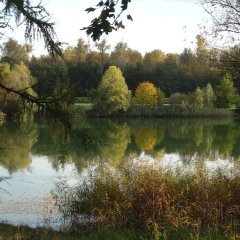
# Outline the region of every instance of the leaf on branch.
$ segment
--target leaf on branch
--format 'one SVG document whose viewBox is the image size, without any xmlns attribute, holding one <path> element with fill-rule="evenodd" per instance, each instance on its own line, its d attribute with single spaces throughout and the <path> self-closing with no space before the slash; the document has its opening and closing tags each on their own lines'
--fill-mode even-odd
<svg viewBox="0 0 240 240">
<path fill-rule="evenodd" d="M 88 13 L 92 12 L 96 10 L 96 8 L 93 8 L 91 7 L 84 10 Z"/>
<path fill-rule="evenodd" d="M 102 7 L 104 4 L 103 0 L 102 2 L 101 0 L 97 5 L 98 7 Z"/>
<path fill-rule="evenodd" d="M 129 13 L 127 16 L 127 19 L 133 21 L 133 19 L 131 15 Z"/>
<path fill-rule="evenodd" d="M 124 24 L 123 23 L 120 19 L 122 13 L 128 8 L 128 4 L 132 1 L 130 0 L 117 0 L 119 1 L 113 0 L 108 0 L 104 1 L 102 0 L 96 5 L 100 10 L 101 8 L 101 12 L 100 15 L 92 20 L 90 25 L 81 29 L 86 31 L 87 35 L 91 35 L 90 36 L 94 41 L 99 40 L 101 36 L 103 33 L 108 34 L 114 30 L 118 30 L 120 28 L 125 28 Z M 91 7 L 84 10 L 88 13 L 95 11 L 98 8 L 93 8 Z M 132 21 L 133 20 L 130 14 L 128 16 L 127 14 L 127 19 Z M 118 9 L 117 7 L 118 5 L 120 9 L 117 13 L 116 9 Z"/>
</svg>

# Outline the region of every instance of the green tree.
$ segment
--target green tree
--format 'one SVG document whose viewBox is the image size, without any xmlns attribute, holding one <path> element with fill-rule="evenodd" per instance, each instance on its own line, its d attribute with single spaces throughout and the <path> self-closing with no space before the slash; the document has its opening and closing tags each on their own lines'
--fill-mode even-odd
<svg viewBox="0 0 240 240">
<path fill-rule="evenodd" d="M 184 101 L 185 100 L 183 96 L 184 95 L 178 92 L 175 92 L 177 93 L 173 93 L 170 97 L 169 100 L 170 104 L 174 105 L 181 104 L 183 100 Z"/>
<path fill-rule="evenodd" d="M 137 65 L 142 63 L 142 56 L 140 52 L 136 50 L 133 50 L 129 48 L 128 51 L 129 59 L 129 63 L 127 63 L 131 66 L 136 67 Z"/>
<path fill-rule="evenodd" d="M 205 65 L 208 61 L 208 56 L 207 45 L 205 37 L 201 35 L 197 35 L 196 37 L 197 43 L 196 53 L 198 64 L 203 65 L 203 64 Z"/>
<path fill-rule="evenodd" d="M 193 66 L 194 65 L 196 61 L 196 57 L 192 51 L 191 49 L 188 49 L 186 47 L 180 55 L 180 63 L 184 65 L 191 66 Z"/>
<path fill-rule="evenodd" d="M 202 90 L 198 87 L 195 92 L 194 95 L 194 103 L 193 101 L 194 108 L 199 109 L 203 109 L 204 107 L 204 94 Z"/>
<path fill-rule="evenodd" d="M 129 108 L 130 104 L 131 93 L 129 91 L 124 78 L 121 71 L 118 67 L 114 66 L 110 66 L 106 71 L 104 74 L 100 83 L 97 90 L 98 94 L 98 100 L 96 104 L 97 109 L 102 112 L 109 115 L 121 111 L 125 111 Z"/>
<path fill-rule="evenodd" d="M 143 61 L 143 65 L 145 70 L 148 71 L 153 71 L 159 63 L 163 63 L 164 59 L 165 59 L 165 55 L 162 51 L 157 49 L 158 50 L 154 50 L 145 54 Z"/>
<path fill-rule="evenodd" d="M 165 96 L 164 93 L 165 92 L 162 92 L 158 87 L 157 92 L 157 104 L 161 106 L 162 104 L 163 106 Z"/>
<path fill-rule="evenodd" d="M 230 105 L 235 104 L 236 104 L 239 98 L 237 90 L 234 86 L 233 82 L 232 77 L 230 74 L 226 74 L 221 80 L 216 92 L 217 100 L 216 98 L 216 103 L 218 107 L 228 108 Z"/>
<path fill-rule="evenodd" d="M 75 61 L 78 62 L 82 62 L 86 61 L 87 56 L 89 48 L 89 44 L 88 44 L 81 38 L 79 39 L 78 40 L 77 46 L 74 49 L 75 54 L 74 58 L 75 56 Z"/>
<path fill-rule="evenodd" d="M 7 62 L 12 65 L 16 64 L 25 63 L 25 64 L 29 62 L 29 54 L 30 54 L 32 50 L 32 46 L 27 44 L 22 45 L 20 44 L 15 40 L 11 38 L 8 41 L 3 43 L 1 47 L 0 46 L 2 56 L 1 61 L 3 62 Z"/>
<path fill-rule="evenodd" d="M 211 108 L 209 109 L 213 108 L 216 98 L 214 91 L 210 83 L 208 83 L 205 90 L 204 99 L 204 106 L 207 108 Z"/>
<path fill-rule="evenodd" d="M 115 47 L 113 52 L 111 53 L 110 58 L 110 63 L 117 66 L 123 71 L 128 62 L 130 62 L 129 56 L 128 47 L 127 43 L 123 42 L 119 42 Z"/>
<path fill-rule="evenodd" d="M 81 38 L 79 39 L 78 40 L 77 45 L 74 47 L 70 46 L 66 48 L 63 54 L 64 58 L 67 63 L 71 63 L 75 64 L 78 63 L 82 63 L 86 61 L 89 49 L 89 44 L 88 44 Z"/>
<path fill-rule="evenodd" d="M 31 75 L 30 71 L 27 66 L 23 64 L 15 65 L 14 65 L 11 69 L 9 64 L 8 63 L 4 63 L 0 64 L 0 82 L 9 87 L 21 91 L 26 90 L 29 94 L 34 95 L 36 95 L 31 87 L 35 84 L 36 84 L 36 79 Z"/>
<path fill-rule="evenodd" d="M 34 92 L 32 88 L 35 83 L 36 83 L 36 79 L 31 75 L 30 71 L 27 66 L 23 64 L 23 63 L 19 65 L 14 65 L 11 69 L 9 64 L 7 63 L 3 63 L 1 64 L 0 65 L 0 84 L 2 84 L 10 89 L 12 89 L 15 91 L 24 92 L 29 95 L 35 97 L 37 96 L 35 92 Z M 20 107 L 22 107 L 24 102 L 23 102 L 21 98 L 18 97 L 20 96 L 14 93 L 15 92 L 8 91 L 2 88 L 1 90 L 0 88 L 0 106 L 3 111 L 9 115 L 11 115 L 19 111 Z"/>
<path fill-rule="evenodd" d="M 61 95 L 65 95 L 67 90 L 69 90 L 69 86 L 68 71 L 67 67 L 63 60 L 59 58 L 54 60 L 53 62 L 50 56 L 42 56 L 38 58 L 34 57 L 33 57 L 30 62 L 30 69 L 32 73 L 32 74 L 35 78 L 39 79 L 34 88 L 37 93 L 40 97 L 50 97 L 50 96 L 54 97 L 54 96 L 59 98 Z"/>
<path fill-rule="evenodd" d="M 99 52 L 100 52 L 102 66 L 103 65 L 107 62 L 109 56 L 107 52 L 110 48 L 110 45 L 108 45 L 106 40 L 105 37 L 102 41 L 98 42 L 95 44 Z"/>
</svg>

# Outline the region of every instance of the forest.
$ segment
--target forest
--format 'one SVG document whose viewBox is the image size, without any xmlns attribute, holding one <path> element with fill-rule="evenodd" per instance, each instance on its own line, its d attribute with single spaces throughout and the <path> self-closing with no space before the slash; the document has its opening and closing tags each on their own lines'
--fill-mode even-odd
<svg viewBox="0 0 240 240">
<path fill-rule="evenodd" d="M 194 50 L 184 48 L 182 53 L 165 53 L 159 49 L 155 49 L 142 55 L 138 50 L 129 48 L 127 43 L 119 42 L 112 49 L 105 38 L 95 43 L 79 38 L 76 46 L 69 46 L 63 50 L 63 57 L 58 56 L 53 59 L 51 55 L 42 55 L 38 57 L 32 55 L 32 46 L 27 44 L 21 45 L 15 39 L 10 39 L 1 45 L 1 78 L 4 85 L 22 92 L 26 90 L 29 95 L 36 96 L 43 101 L 48 101 L 52 99 L 68 104 L 75 103 L 96 103 L 100 97 L 98 89 L 103 75 L 110 66 L 115 66 L 120 70 L 129 91 L 130 104 L 156 105 L 159 98 L 159 105 L 166 104 L 194 105 L 199 109 L 212 107 L 237 109 L 239 105 L 240 75 L 236 58 L 239 52 L 239 46 L 235 46 L 223 51 L 210 47 L 204 35 L 197 35 L 195 40 L 196 46 Z M 18 96 L 5 90 L 1 89 L 1 111 L 10 116 L 14 115 L 16 111 L 22 108 Z M 136 99 L 137 87 L 144 91 L 151 92 L 153 87 L 153 92 L 146 96 L 147 101 Z M 149 100 L 152 93 L 157 100 Z M 107 106 L 106 102 L 97 105 Z"/>
</svg>

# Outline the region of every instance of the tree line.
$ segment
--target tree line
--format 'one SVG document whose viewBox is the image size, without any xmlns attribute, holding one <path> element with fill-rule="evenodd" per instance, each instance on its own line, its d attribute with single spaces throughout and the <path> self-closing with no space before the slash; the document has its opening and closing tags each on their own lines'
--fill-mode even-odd
<svg viewBox="0 0 240 240">
<path fill-rule="evenodd" d="M 196 35 L 196 46 L 195 50 L 185 49 L 180 54 L 170 53 L 165 53 L 159 49 L 153 50 L 142 55 L 138 50 L 132 49 L 124 42 L 118 42 L 112 51 L 106 39 L 96 42 L 92 45 L 80 38 L 75 46 L 69 46 L 63 50 L 63 57 L 57 57 L 53 60 L 51 55 L 43 55 L 39 57 L 31 56 L 32 50 L 32 46 L 27 44 L 19 44 L 15 39 L 10 39 L 0 46 L 1 52 L 1 62 L 0 66 L 1 72 L 1 81 L 7 86 L 24 92 L 27 88 L 28 93 L 38 96 L 41 99 L 51 98 L 69 102 L 73 101 L 74 97 L 91 96 L 94 91 L 99 85 L 105 71 L 112 65 L 117 66 L 121 71 L 129 90 L 134 94 L 139 84 L 145 82 L 150 82 L 163 92 L 166 98 L 177 94 L 185 94 L 194 93 L 197 88 L 201 98 L 199 90 L 210 84 L 214 89 L 218 89 L 218 95 L 223 95 L 227 92 L 224 87 L 229 89 L 233 92 L 227 94 L 226 98 L 234 98 L 233 103 L 237 101 L 235 96 L 240 89 L 239 70 L 232 58 L 239 53 L 239 46 L 235 46 L 224 52 L 214 48 L 210 48 L 205 37 L 201 35 Z M 14 93 L 9 93 L 5 90 L 1 88 L 1 102 L 8 100 L 11 101 L 15 98 Z M 224 102 L 219 104 L 219 107 L 225 107 Z"/>
</svg>

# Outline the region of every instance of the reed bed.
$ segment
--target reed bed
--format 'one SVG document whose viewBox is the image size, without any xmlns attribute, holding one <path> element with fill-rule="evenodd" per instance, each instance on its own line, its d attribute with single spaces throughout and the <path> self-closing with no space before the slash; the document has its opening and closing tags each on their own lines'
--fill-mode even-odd
<svg viewBox="0 0 240 240">
<path fill-rule="evenodd" d="M 64 182 L 59 183 L 54 194 L 56 204 L 62 214 L 64 220 L 69 222 L 73 231 L 83 232 L 109 228 L 118 230 L 123 229 L 135 230 L 150 237 L 145 239 L 239 239 L 240 221 L 240 176 L 237 174 L 228 177 L 220 174 L 219 172 L 214 175 L 206 173 L 199 167 L 197 173 L 184 176 L 175 172 L 167 172 L 160 168 L 148 167 L 144 166 L 135 168 L 128 165 L 116 171 L 110 168 L 103 168 L 98 171 L 92 172 L 87 180 L 76 186 L 70 187 Z"/>
</svg>

